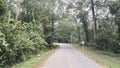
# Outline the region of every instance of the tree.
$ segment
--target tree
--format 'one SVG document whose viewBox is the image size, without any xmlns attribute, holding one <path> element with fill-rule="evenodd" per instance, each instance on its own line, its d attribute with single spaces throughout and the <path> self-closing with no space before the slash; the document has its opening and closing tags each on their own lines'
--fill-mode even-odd
<svg viewBox="0 0 120 68">
<path fill-rule="evenodd" d="M 56 23 L 56 26 L 55 25 L 54 40 L 55 42 L 71 43 L 71 42 L 78 42 L 77 37 L 76 37 L 76 32 L 77 30 L 76 30 L 76 24 L 72 22 L 74 22 L 74 19 L 72 19 L 73 18 L 66 14 L 65 13 L 59 22 L 59 23 Z M 66 17 L 67 17 L 67 18 Z M 66 18 L 66 19 L 65 19 Z"/>
<path fill-rule="evenodd" d="M 94 28 L 94 40 L 96 38 L 97 34 L 97 28 L 96 19 L 94 7 L 94 0 L 91 0 L 91 7 L 93 16 Z"/>
<path fill-rule="evenodd" d="M 80 20 L 83 24 L 82 23 L 85 34 L 85 38 L 86 37 L 85 41 L 89 42 L 90 41 L 89 34 L 88 26 L 87 19 L 87 15 L 88 15 L 86 11 L 81 11 L 78 16 L 80 19 Z"/>
<path fill-rule="evenodd" d="M 7 7 L 6 0 L 1 0 L 0 3 L 0 23 L 4 21 L 6 12 L 7 10 L 6 5 Z"/>
<path fill-rule="evenodd" d="M 118 35 L 118 39 L 120 42 L 120 0 L 118 1 L 117 1 L 111 5 L 110 6 L 110 13 L 115 16 L 114 18 L 114 22 L 115 22 L 118 28 L 117 27 Z"/>
<path fill-rule="evenodd" d="M 8 19 L 6 18 L 8 21 L 3 23 L 0 29 L 0 63 L 0 67 L 5 68 L 22 61 L 24 61 L 30 58 L 30 55 L 34 55 L 40 53 L 40 51 L 44 50 L 48 50 L 48 49 L 53 47 L 53 38 L 54 24 L 57 19 L 57 17 L 54 11 L 49 7 L 47 7 L 40 4 L 43 3 L 48 3 L 50 2 L 46 0 L 45 2 L 42 0 L 18 0 L 23 2 L 16 2 L 12 0 L 8 0 L 6 4 L 6 0 L 5 0 L 0 1 L 0 19 L 2 20 L 1 16 L 2 17 L 4 17 L 4 14 L 7 14 L 3 12 L 3 8 L 5 8 L 5 12 L 8 12 L 9 14 L 5 16 L 8 16 Z M 15 7 L 19 8 L 19 10 L 15 11 L 16 9 Z M 6 5 L 6 6 L 3 6 L 3 4 Z M 1 6 L 2 4 L 2 8 Z M 49 6 L 48 4 L 47 6 Z M 6 7 L 7 6 L 7 10 Z M 4 3 L 5 1 L 5 4 Z"/>
</svg>

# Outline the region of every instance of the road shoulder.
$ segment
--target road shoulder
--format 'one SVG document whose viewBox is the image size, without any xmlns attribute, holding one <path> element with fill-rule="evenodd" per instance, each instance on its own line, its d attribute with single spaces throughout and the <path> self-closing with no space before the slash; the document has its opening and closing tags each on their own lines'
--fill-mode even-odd
<svg viewBox="0 0 120 68">
<path fill-rule="evenodd" d="M 52 50 L 52 52 L 45 57 L 44 57 L 42 61 L 37 64 L 36 64 L 34 68 L 42 68 L 43 66 L 51 55 L 55 53 L 59 48 L 60 47 L 57 48 Z"/>
</svg>

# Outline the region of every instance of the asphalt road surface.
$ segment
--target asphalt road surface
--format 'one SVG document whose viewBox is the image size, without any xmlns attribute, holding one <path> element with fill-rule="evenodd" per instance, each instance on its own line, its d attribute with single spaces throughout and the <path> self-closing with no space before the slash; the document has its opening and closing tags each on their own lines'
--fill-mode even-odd
<svg viewBox="0 0 120 68">
<path fill-rule="evenodd" d="M 51 55 L 43 66 L 43 67 L 40 68 L 103 68 L 101 67 L 93 61 L 85 56 L 81 53 L 75 48 L 70 44 L 58 43 L 59 47 L 60 46 L 59 50 L 58 50 L 52 55 Z"/>
</svg>

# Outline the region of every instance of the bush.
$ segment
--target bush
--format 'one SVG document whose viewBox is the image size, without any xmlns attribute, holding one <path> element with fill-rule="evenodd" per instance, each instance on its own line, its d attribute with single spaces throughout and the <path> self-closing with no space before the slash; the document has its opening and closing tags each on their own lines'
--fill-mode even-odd
<svg viewBox="0 0 120 68">
<path fill-rule="evenodd" d="M 116 35 L 113 35 L 112 32 L 105 30 L 107 31 L 101 31 L 101 33 L 99 33 L 96 39 L 96 46 L 95 46 L 97 49 L 110 51 L 116 53 L 120 53 L 120 48 L 119 41 L 117 39 Z"/>
<path fill-rule="evenodd" d="M 36 54 L 37 54 L 42 50 L 48 49 L 46 48 L 47 44 L 44 39 L 43 30 L 43 28 L 41 24 L 39 23 L 32 23 L 34 22 L 28 23 L 23 23 L 23 24 L 20 22 L 16 22 L 13 20 L 12 20 L 8 23 L 4 23 L 2 26 L 2 28 L 0 34 L 0 56 L 1 54 L 0 59 L 0 67 L 2 66 L 4 68 L 4 66 L 9 66 L 10 64 L 10 66 L 18 62 L 27 60 L 29 57 L 29 55 Z"/>
<path fill-rule="evenodd" d="M 112 43 L 113 44 L 110 49 L 113 53 L 120 53 L 120 43 L 119 42 L 114 40 Z"/>
</svg>

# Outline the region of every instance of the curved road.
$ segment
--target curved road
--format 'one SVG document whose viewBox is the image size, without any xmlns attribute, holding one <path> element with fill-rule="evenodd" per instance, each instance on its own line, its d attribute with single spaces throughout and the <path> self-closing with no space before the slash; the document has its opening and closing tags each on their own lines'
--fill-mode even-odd
<svg viewBox="0 0 120 68">
<path fill-rule="evenodd" d="M 59 50 L 58 50 L 52 55 L 51 55 L 43 66 L 42 68 L 103 68 L 101 67 L 93 61 L 85 56 L 72 46 L 71 44 L 57 43 L 60 47 Z"/>
</svg>

